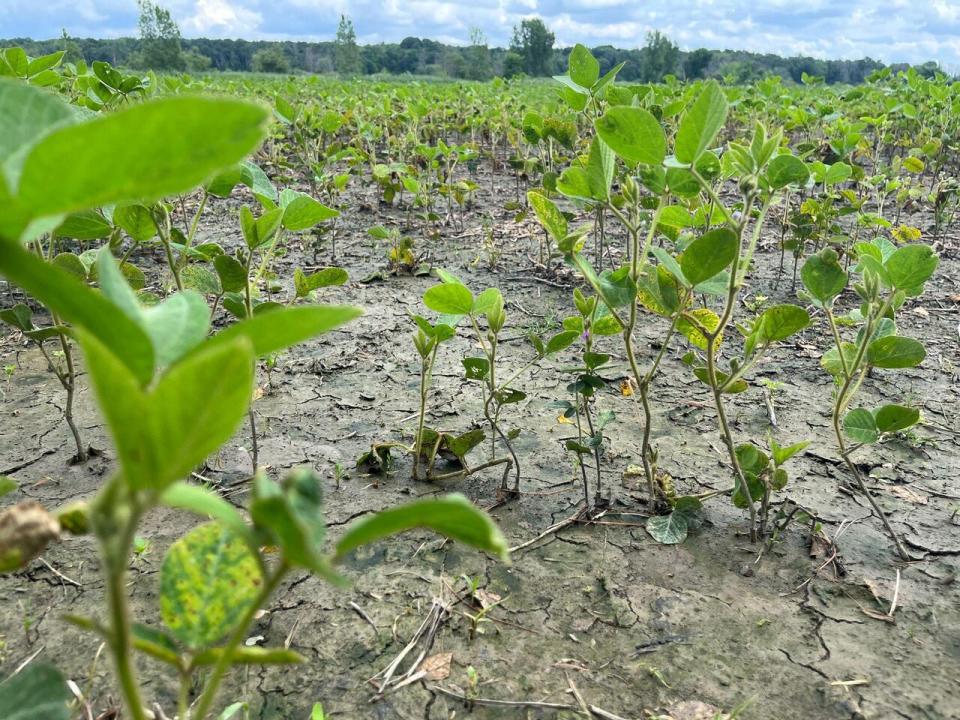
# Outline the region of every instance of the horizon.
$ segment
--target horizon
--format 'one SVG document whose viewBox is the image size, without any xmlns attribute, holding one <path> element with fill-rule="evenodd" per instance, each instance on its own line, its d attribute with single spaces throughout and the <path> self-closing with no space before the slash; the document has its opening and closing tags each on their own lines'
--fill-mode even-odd
<svg viewBox="0 0 960 720">
<path fill-rule="evenodd" d="M 341 12 L 353 19 L 359 44 L 399 43 L 405 37 L 425 38 L 449 45 L 468 46 L 470 29 L 480 27 L 492 47 L 508 48 L 513 26 L 528 17 L 541 17 L 556 37 L 555 47 L 564 48 L 580 43 L 590 47 L 608 45 L 626 50 L 643 46 L 647 32 L 662 31 L 684 51 L 700 48 L 833 60 L 875 59 L 888 64 L 936 62 L 948 70 L 960 66 L 960 0 L 937 0 L 912 8 L 907 0 L 855 0 L 838 7 L 828 0 L 809 0 L 803 10 L 787 10 L 787 0 L 748 3 L 744 0 L 692 0 L 682 7 L 673 7 L 665 0 L 653 0 L 641 8 L 621 0 L 479 0 L 467 7 L 442 0 L 414 0 L 402 4 L 397 0 L 231 0 L 166 0 L 159 3 L 171 11 L 185 39 L 225 39 L 255 41 L 325 42 L 333 39 Z M 52 0 L 41 6 L 26 0 L 9 0 L 0 7 L 0 36 L 41 41 L 59 37 L 63 29 L 76 38 L 107 39 L 138 36 L 136 0 Z M 910 7 L 910 19 L 898 14 Z"/>
</svg>

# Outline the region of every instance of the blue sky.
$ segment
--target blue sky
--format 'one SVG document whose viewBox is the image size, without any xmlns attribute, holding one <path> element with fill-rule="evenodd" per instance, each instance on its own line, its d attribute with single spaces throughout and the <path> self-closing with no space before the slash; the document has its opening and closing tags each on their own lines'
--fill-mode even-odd
<svg viewBox="0 0 960 720">
<path fill-rule="evenodd" d="M 410 34 L 465 45 L 472 27 L 482 28 L 492 45 L 507 45 L 512 26 L 525 17 L 540 15 L 555 33 L 559 46 L 582 42 L 588 45 L 609 44 L 627 48 L 641 46 L 646 32 L 656 29 L 666 33 L 686 50 L 698 47 L 742 49 L 830 58 L 857 58 L 868 56 L 888 62 L 919 62 L 934 59 L 953 71 L 960 70 L 960 0 L 470 0 L 464 3 L 435 0 L 160 0 L 173 12 L 185 36 L 229 37 L 255 39 L 331 39 L 340 12 L 351 14 L 361 42 L 398 41 Z M 111 37 L 136 34 L 136 0 L 0 0 L 0 37 L 54 38 L 63 26 L 74 36 Z"/>
</svg>

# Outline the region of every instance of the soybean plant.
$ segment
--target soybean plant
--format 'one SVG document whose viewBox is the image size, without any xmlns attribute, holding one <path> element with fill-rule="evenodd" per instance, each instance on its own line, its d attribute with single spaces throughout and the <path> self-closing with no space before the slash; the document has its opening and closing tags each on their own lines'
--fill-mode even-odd
<svg viewBox="0 0 960 720">
<path fill-rule="evenodd" d="M 50 513 L 34 502 L 20 503 L 0 512 L 0 572 L 18 571 L 41 554 L 61 531 L 94 535 L 101 552 L 106 618 L 73 617 L 68 620 L 101 636 L 113 660 L 125 715 L 135 720 L 150 718 L 133 654 L 135 649 L 171 667 L 180 679 L 176 713 L 180 720 L 206 720 L 214 710 L 219 686 L 234 664 L 302 662 L 301 656 L 284 648 L 246 648 L 243 643 L 258 612 L 294 568 L 340 583 L 334 567 L 358 547 L 410 528 L 429 528 L 507 560 L 506 542 L 489 518 L 460 496 L 420 501 L 372 515 L 350 526 L 331 552 L 326 552 L 319 479 L 309 470 L 293 472 L 279 484 L 260 474 L 255 478 L 248 523 L 237 509 L 216 494 L 181 480 L 233 435 L 249 407 L 256 359 L 328 331 L 360 315 L 358 308 L 339 306 L 278 307 L 269 313 L 253 313 L 211 338 L 209 309 L 199 294 L 189 290 L 167 297 L 168 314 L 148 312 L 124 278 L 108 247 L 99 252 L 96 264 L 101 293 L 91 289 L 65 269 L 45 262 L 22 247 L 21 240 L 34 227 L 69 212 L 134 198 L 149 201 L 173 193 L 184 192 L 251 152 L 263 140 L 268 115 L 263 107 L 243 102 L 186 97 L 132 106 L 103 119 L 83 122 L 52 96 L 0 80 L 0 114 L 28 116 L 27 132 L 18 134 L 16 152 L 3 152 L 0 167 L 5 201 L 0 207 L 0 273 L 70 324 L 85 357 L 91 385 L 116 448 L 117 468 L 93 500 Z M 213 518 L 170 546 L 160 573 L 159 614 L 165 628 L 134 624 L 129 605 L 127 572 L 138 529 L 147 512 L 163 506 Z M 51 667 L 35 663 L 14 682 L 0 687 L 0 705 L 38 715 L 66 698 L 65 679 Z M 190 701 L 194 678 L 207 669 L 197 698 Z M 74 172 L 57 175 L 47 170 L 77 162 Z M 95 161 L 109 153 L 115 161 L 109 165 Z M 11 173 L 10 157 L 16 158 L 18 172 Z"/>
<path fill-rule="evenodd" d="M 504 444 L 510 457 L 508 465 L 515 477 L 513 490 L 507 491 L 505 471 L 500 490 L 505 494 L 519 494 L 520 464 L 511 442 L 519 434 L 518 430 L 504 431 L 500 423 L 500 416 L 504 407 L 526 400 L 527 394 L 513 387 L 515 381 L 530 368 L 545 357 L 565 350 L 577 337 L 574 331 L 565 331 L 553 336 L 545 343 L 538 337 L 530 337 L 536 351 L 534 357 L 523 365 L 505 380 L 498 379 L 498 364 L 501 332 L 507 320 L 502 293 L 497 288 L 488 288 L 476 296 L 456 277 L 442 270 L 437 270 L 442 283 L 427 289 L 423 299 L 428 308 L 443 315 L 466 320 L 470 325 L 483 352 L 482 357 L 467 357 L 462 360 L 466 380 L 480 382 L 483 405 L 483 416 L 491 430 L 490 465 L 497 461 L 496 452 L 498 439 Z M 486 323 L 486 332 L 481 327 L 480 320 Z"/>
<path fill-rule="evenodd" d="M 552 405 L 563 410 L 563 417 L 567 420 L 573 419 L 577 432 L 576 438 L 563 438 L 567 450 L 574 454 L 583 484 L 585 511 L 591 508 L 588 478 L 583 456 L 592 455 L 596 474 L 593 506 L 600 508 L 608 504 L 602 493 L 602 482 L 600 460 L 606 426 L 615 419 L 615 414 L 609 410 L 599 412 L 594 422 L 591 404 L 597 392 L 606 386 L 606 382 L 598 373 L 610 360 L 610 354 L 594 351 L 595 336 L 619 333 L 620 327 L 609 313 L 600 313 L 605 307 L 596 296 L 587 297 L 578 289 L 574 289 L 574 301 L 579 314 L 564 319 L 564 328 L 583 340 L 581 364 L 571 369 L 576 379 L 566 387 L 574 396 L 574 402 L 563 400 L 557 401 Z M 585 421 L 587 434 L 583 433 Z"/>
<path fill-rule="evenodd" d="M 850 313 L 847 320 L 860 327 L 853 341 L 843 339 L 840 320 L 834 312 L 834 302 L 848 285 L 848 274 L 839 263 L 837 253 L 831 248 L 826 248 L 806 261 L 801 271 L 801 278 L 809 301 L 824 313 L 834 342 L 833 347 L 821 357 L 821 365 L 834 379 L 832 423 L 840 455 L 859 489 L 866 497 L 890 536 L 900 557 L 906 561 L 910 558 L 899 536 L 865 485 L 862 474 L 851 456 L 857 449 L 874 444 L 884 437 L 907 429 L 920 421 L 920 409 L 898 404 L 886 404 L 873 410 L 862 407 L 850 408 L 863 383 L 873 369 L 898 369 L 914 367 L 922 362 L 926 354 L 924 347 L 918 340 L 898 335 L 896 313 L 908 299 L 922 294 L 926 282 L 936 270 L 939 258 L 928 245 L 912 244 L 897 248 L 884 238 L 855 245 L 858 261 L 855 271 L 860 273 L 860 280 L 852 285 L 860 301 L 859 307 Z"/>
</svg>

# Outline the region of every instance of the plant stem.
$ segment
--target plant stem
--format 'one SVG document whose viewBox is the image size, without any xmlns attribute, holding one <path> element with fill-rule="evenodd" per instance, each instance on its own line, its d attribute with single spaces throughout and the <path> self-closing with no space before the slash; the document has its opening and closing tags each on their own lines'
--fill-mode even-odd
<svg viewBox="0 0 960 720">
<path fill-rule="evenodd" d="M 210 711 L 223 678 L 231 666 L 235 650 L 244 640 L 257 613 L 277 588 L 289 569 L 285 561 L 281 561 L 274 573 L 266 578 L 262 588 L 255 601 L 251 603 L 235 630 L 230 636 L 210 676 L 205 682 L 205 686 L 196 704 L 196 708 L 191 714 L 191 720 L 204 720 Z"/>
</svg>

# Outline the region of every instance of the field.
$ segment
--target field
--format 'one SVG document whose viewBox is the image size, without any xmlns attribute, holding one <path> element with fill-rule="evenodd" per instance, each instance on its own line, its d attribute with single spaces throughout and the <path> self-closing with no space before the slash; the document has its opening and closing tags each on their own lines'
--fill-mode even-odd
<svg viewBox="0 0 960 720">
<path fill-rule="evenodd" d="M 578 47 L 559 82 L 372 82 L 234 75 L 189 79 L 128 76 L 108 66 L 7 63 L 37 71 L 0 82 L 0 109 L 18 108 L 0 138 L 0 320 L 0 409 L 0 712 L 12 718 L 405 718 L 960 719 L 959 520 L 960 84 L 882 71 L 860 87 L 690 84 L 620 85 Z"/>
</svg>

